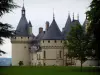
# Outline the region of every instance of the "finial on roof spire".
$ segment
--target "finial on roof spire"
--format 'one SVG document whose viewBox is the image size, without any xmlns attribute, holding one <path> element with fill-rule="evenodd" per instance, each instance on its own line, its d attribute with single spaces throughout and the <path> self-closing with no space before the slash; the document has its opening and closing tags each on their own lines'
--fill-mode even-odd
<svg viewBox="0 0 100 75">
<path fill-rule="evenodd" d="M 23 0 L 23 4 L 22 11 L 22 15 L 26 16 L 25 15 L 25 9 L 24 4 L 24 0 Z"/>
<path fill-rule="evenodd" d="M 74 20 L 74 11 L 73 13 L 73 22 Z"/>
<path fill-rule="evenodd" d="M 53 10 L 53 19 L 55 19 L 54 11 L 54 7 Z"/>
<path fill-rule="evenodd" d="M 24 6 L 24 0 L 23 1 L 23 8 Z"/>
<path fill-rule="evenodd" d="M 70 11 L 68 11 L 68 16 L 70 16 Z"/>
<path fill-rule="evenodd" d="M 77 20 L 79 20 L 79 14 L 77 14 Z"/>
</svg>

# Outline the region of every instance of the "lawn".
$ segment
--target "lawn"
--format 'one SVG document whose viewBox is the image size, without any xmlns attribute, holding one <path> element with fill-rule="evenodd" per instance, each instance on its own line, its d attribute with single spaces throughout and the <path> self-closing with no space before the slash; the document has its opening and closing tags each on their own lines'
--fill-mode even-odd
<svg viewBox="0 0 100 75">
<path fill-rule="evenodd" d="M 83 67 L 83 72 L 80 72 L 80 67 L 56 67 L 58 66 L 45 67 L 39 66 L 41 67 L 37 66 L 39 67 L 0 67 L 0 75 L 96 75 L 97 74 L 96 69 L 97 68 L 89 67 Z"/>
</svg>

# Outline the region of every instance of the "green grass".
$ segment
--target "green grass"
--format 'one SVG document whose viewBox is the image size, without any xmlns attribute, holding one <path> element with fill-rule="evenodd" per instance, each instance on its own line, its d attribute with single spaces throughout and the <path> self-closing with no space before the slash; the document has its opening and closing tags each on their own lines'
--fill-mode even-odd
<svg viewBox="0 0 100 75">
<path fill-rule="evenodd" d="M 96 75 L 97 74 L 96 69 L 97 68 L 87 67 L 83 67 L 83 72 L 80 72 L 80 67 L 60 67 L 54 66 L 48 67 L 44 67 L 40 66 L 42 67 L 0 67 L 0 75 Z"/>
</svg>

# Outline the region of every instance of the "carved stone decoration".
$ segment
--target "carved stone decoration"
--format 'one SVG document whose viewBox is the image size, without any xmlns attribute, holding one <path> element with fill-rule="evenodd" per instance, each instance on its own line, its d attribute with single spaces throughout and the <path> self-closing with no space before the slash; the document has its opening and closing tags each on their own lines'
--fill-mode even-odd
<svg viewBox="0 0 100 75">
<path fill-rule="evenodd" d="M 39 45 L 33 45 L 31 48 L 31 52 L 36 52 L 41 49 Z"/>
</svg>

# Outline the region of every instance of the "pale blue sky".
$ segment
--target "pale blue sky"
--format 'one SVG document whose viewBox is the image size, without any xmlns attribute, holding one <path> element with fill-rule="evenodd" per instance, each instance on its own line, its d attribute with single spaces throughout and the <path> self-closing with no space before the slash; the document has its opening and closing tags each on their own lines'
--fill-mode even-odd
<svg viewBox="0 0 100 75">
<path fill-rule="evenodd" d="M 89 3 L 93 0 L 24 0 L 26 10 L 26 14 L 27 20 L 31 20 L 33 27 L 33 34 L 37 35 L 38 33 L 38 29 L 39 27 L 43 27 L 45 30 L 45 22 L 48 21 L 51 23 L 53 18 L 53 9 L 54 7 L 55 18 L 58 25 L 61 31 L 64 26 L 66 22 L 68 14 L 68 11 L 70 11 L 70 12 L 71 19 L 74 11 L 75 15 L 75 19 L 77 19 L 77 15 L 79 12 L 79 19 L 82 25 L 85 19 L 85 13 L 89 8 L 87 7 L 91 4 Z M 8 13 L 4 15 L 1 19 L 2 22 L 11 24 L 14 28 L 14 30 L 17 26 L 21 16 L 21 8 L 16 8 L 18 9 L 14 9 L 13 12 Z M 7 38 L 6 43 L 7 44 L 3 45 L 2 49 L 6 51 L 8 53 L 5 55 L 2 56 L 4 57 L 11 57 L 11 46 L 10 39 L 9 41 Z M 23 0 L 14 0 L 14 2 L 18 4 L 20 6 L 24 5 L 23 4 Z"/>
</svg>

